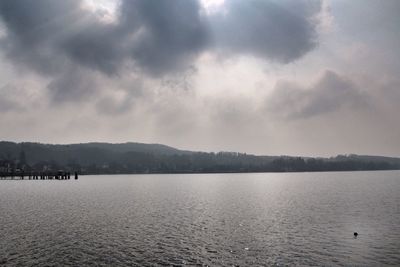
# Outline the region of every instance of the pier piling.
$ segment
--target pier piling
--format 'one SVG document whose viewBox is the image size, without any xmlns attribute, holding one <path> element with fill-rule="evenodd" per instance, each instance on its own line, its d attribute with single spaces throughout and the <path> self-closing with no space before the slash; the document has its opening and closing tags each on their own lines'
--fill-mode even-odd
<svg viewBox="0 0 400 267">
<path fill-rule="evenodd" d="M 18 170 L 14 171 L 7 170 L 5 171 L 0 171 L 0 180 L 70 180 L 71 178 L 71 174 L 70 172 L 62 171 L 45 171 L 41 172 L 33 171 L 22 171 Z M 77 181 L 78 178 L 78 172 L 74 171 L 74 176 Z"/>
</svg>

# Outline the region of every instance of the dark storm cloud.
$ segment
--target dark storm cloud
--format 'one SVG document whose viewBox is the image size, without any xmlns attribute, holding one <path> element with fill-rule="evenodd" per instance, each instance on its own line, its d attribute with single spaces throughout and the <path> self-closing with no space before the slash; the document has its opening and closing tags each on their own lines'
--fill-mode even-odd
<svg viewBox="0 0 400 267">
<path fill-rule="evenodd" d="M 297 84 L 288 82 L 282 82 L 278 83 L 273 93 L 268 99 L 266 104 L 268 110 L 272 111 L 276 114 L 291 119 L 304 119 L 336 111 L 346 106 L 354 108 L 361 107 L 368 104 L 368 97 L 362 93 L 352 81 L 332 71 L 326 71 L 322 77 L 313 85 L 308 88 L 303 88 Z"/>
<path fill-rule="evenodd" d="M 0 2 L 0 14 L 7 29 L 7 37 L 1 42 L 2 48 L 6 51 L 6 55 L 13 61 L 27 66 L 41 73 L 52 75 L 63 70 L 71 61 L 84 66 L 100 70 L 106 73 L 114 73 L 118 65 L 117 61 L 121 59 L 118 49 L 119 43 L 114 29 L 109 25 L 102 23 L 92 14 L 82 9 L 80 0 L 67 0 L 63 1 L 45 0 L 5 0 Z"/>
<path fill-rule="evenodd" d="M 226 50 L 232 53 L 240 53 L 249 54 L 268 59 L 284 63 L 290 62 L 299 58 L 314 48 L 317 44 L 316 20 L 315 16 L 321 9 L 321 1 L 285 1 L 263 0 L 231 0 L 226 2 L 225 13 L 216 15 L 213 19 L 213 23 L 217 45 L 220 45 L 222 49 Z"/>
<path fill-rule="evenodd" d="M 256 54 L 265 58 L 288 62 L 301 56 L 312 49 L 316 44 L 315 25 L 311 19 L 319 10 L 319 1 L 294 1 L 234 0 L 226 2 L 225 12 L 207 16 L 197 0 L 160 1 L 156 0 L 125 0 L 121 3 L 116 23 L 103 23 L 92 13 L 83 9 L 81 0 L 66 0 L 62 1 L 46 0 L 2 0 L 0 4 L 0 15 L 7 29 L 7 37 L 1 41 L 3 48 L 11 59 L 28 65 L 42 72 L 51 73 L 63 68 L 67 60 L 110 74 L 114 73 L 125 59 L 130 58 L 141 68 L 152 74 L 167 73 L 189 65 L 198 53 L 211 48 L 210 35 L 210 28 L 214 28 L 216 32 L 214 43 L 234 52 Z"/>
<path fill-rule="evenodd" d="M 197 54 L 206 49 L 209 43 L 209 35 L 207 23 L 205 17 L 201 15 L 201 7 L 198 1 L 184 0 L 165 1 L 153 0 L 133 0 L 135 1 L 125 0 L 121 6 L 121 26 L 127 30 L 138 29 L 132 47 L 131 53 L 136 63 L 147 71 L 155 75 L 176 70 L 187 66 Z"/>
<path fill-rule="evenodd" d="M 7 56 L 13 61 L 19 63 L 42 73 L 53 73 L 60 69 L 60 57 L 57 50 L 57 44 L 59 41 L 59 34 L 63 32 L 63 28 L 71 23 L 70 18 L 76 19 L 74 14 L 78 7 L 78 1 L 64 1 L 59 3 L 49 0 L 27 1 L 16 0 L 18 1 L 0 1 L 0 8 L 1 16 L 7 29 L 7 37 L 3 39 L 1 45 Z"/>
<path fill-rule="evenodd" d="M 100 24 L 92 21 L 87 24 L 83 24 L 81 28 L 75 30 L 72 38 L 69 38 L 63 41 L 60 47 L 67 54 L 70 59 L 74 62 L 92 69 L 99 70 L 109 75 L 116 74 L 121 66 L 122 61 L 124 57 L 124 49 L 121 42 L 117 42 L 120 40 L 120 36 L 114 25 L 110 25 Z"/>
<path fill-rule="evenodd" d="M 77 70 L 86 69 L 117 77 L 123 67 L 133 65 L 135 69 L 148 76 L 157 77 L 179 73 L 191 68 L 196 57 L 203 51 L 227 50 L 231 55 L 242 54 L 249 54 L 285 63 L 293 61 L 312 49 L 316 44 L 315 22 L 312 17 L 319 12 L 320 1 L 292 0 L 279 1 L 261 0 L 227 0 L 223 12 L 208 14 L 203 8 L 198 0 L 178 0 L 170 1 L 148 0 L 122 0 L 114 22 L 104 22 L 95 13 L 83 8 L 83 0 L 1 0 L 0 5 L 0 16 L 6 29 L 6 35 L 0 39 L 0 47 L 5 56 L 13 63 L 53 79 L 48 86 L 51 92 L 53 100 L 62 101 L 86 95 L 90 76 L 84 77 L 82 73 L 77 74 Z"/>
<path fill-rule="evenodd" d="M 0 14 L 7 29 L 7 37 L 1 41 L 2 47 L 11 60 L 22 64 L 42 73 L 51 74 L 58 71 L 63 71 L 68 61 L 110 74 L 114 74 L 127 58 L 131 58 L 139 68 L 143 69 L 148 73 L 156 75 L 174 71 L 179 68 L 188 66 L 196 54 L 205 49 L 208 36 L 206 24 L 200 14 L 201 8 L 197 1 L 183 0 L 170 1 L 138 0 L 127 0 L 122 2 L 117 23 L 109 24 L 101 22 L 90 12 L 81 8 L 81 1 L 75 0 L 56 1 L 52 0 L 2 0 L 0 4 Z"/>
</svg>

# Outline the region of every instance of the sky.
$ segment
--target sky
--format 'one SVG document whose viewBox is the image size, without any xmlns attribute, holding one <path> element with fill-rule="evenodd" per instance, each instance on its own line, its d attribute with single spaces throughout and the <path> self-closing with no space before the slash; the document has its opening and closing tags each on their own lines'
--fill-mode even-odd
<svg viewBox="0 0 400 267">
<path fill-rule="evenodd" d="M 400 0 L 203 0 L 1 0 L 0 6 L 0 140 L 52 143 L 75 143 L 96 141 L 117 143 L 128 142 L 160 143 L 183 149 L 201 151 L 233 151 L 264 155 L 332 156 L 339 154 L 360 154 L 400 156 Z"/>
</svg>

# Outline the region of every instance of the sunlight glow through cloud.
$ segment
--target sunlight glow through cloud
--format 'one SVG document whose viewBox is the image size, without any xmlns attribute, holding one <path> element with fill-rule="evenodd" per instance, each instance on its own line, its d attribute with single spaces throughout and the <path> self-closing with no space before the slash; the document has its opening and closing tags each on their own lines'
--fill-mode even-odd
<svg viewBox="0 0 400 267">
<path fill-rule="evenodd" d="M 116 18 L 116 14 L 118 6 L 121 2 L 118 0 L 84 0 L 83 6 L 84 8 L 89 10 L 98 15 L 100 19 L 106 22 L 114 22 Z"/>
<path fill-rule="evenodd" d="M 201 0 L 201 2 L 203 6 L 208 12 L 212 12 L 219 8 L 220 7 L 224 4 L 225 0 Z"/>
</svg>

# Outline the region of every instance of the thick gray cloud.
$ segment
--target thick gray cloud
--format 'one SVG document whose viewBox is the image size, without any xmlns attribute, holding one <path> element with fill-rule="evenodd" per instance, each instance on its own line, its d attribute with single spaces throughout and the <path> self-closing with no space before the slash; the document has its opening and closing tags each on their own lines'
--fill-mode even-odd
<svg viewBox="0 0 400 267">
<path fill-rule="evenodd" d="M 225 12 L 214 17 L 212 25 L 215 29 L 215 36 L 217 44 L 221 46 L 221 49 L 234 53 L 243 53 L 253 55 L 267 59 L 271 59 L 280 62 L 287 63 L 297 59 L 314 48 L 317 44 L 316 20 L 315 17 L 321 9 L 321 1 L 297 1 L 249 0 L 245 1 L 239 0 L 226 1 Z"/>
<path fill-rule="evenodd" d="M 63 1 L 41 0 L 34 1 L 24 0 L 0 1 L 0 15 L 3 20 L 7 30 L 7 35 L 1 42 L 1 46 L 10 60 L 45 75 L 55 75 L 68 69 L 72 63 L 111 74 L 117 72 L 123 58 L 123 51 L 120 40 L 120 35 L 115 26 L 101 22 L 95 15 L 83 9 L 81 0 L 67 0 Z"/>
<path fill-rule="evenodd" d="M 279 82 L 275 88 L 271 96 L 269 96 L 266 105 L 268 110 L 279 116 L 282 116 L 289 119 L 304 119 L 336 111 L 346 107 L 357 108 L 367 106 L 369 101 L 368 96 L 363 93 L 351 80 L 336 73 L 328 70 L 323 75 L 317 82 L 308 88 L 303 88 L 298 84 L 285 81 Z"/>
<path fill-rule="evenodd" d="M 51 0 L 2 0 L 0 4 L 0 15 L 6 27 L 7 35 L 1 42 L 2 48 L 10 59 L 44 74 L 52 74 L 63 71 L 67 64 L 74 63 L 111 75 L 116 73 L 129 58 L 140 69 L 151 75 L 159 75 L 180 70 L 189 66 L 200 52 L 220 48 L 239 53 L 253 54 L 268 59 L 289 62 L 298 58 L 316 46 L 315 22 L 311 19 L 319 10 L 319 1 L 263 1 L 257 0 L 245 1 L 233 0 L 226 3 L 227 14 L 223 13 L 208 15 L 197 0 L 158 1 L 154 0 L 122 0 L 115 23 L 104 23 L 94 13 L 84 9 L 80 0 L 55 1 Z M 211 28 L 217 32 L 212 41 Z"/>
<path fill-rule="evenodd" d="M 33 69 L 38 72 L 52 75 L 56 72 L 64 71 L 65 66 L 71 62 L 109 74 L 115 74 L 126 60 L 131 58 L 138 67 L 153 75 L 157 75 L 173 71 L 182 67 L 186 67 L 197 53 L 205 49 L 207 42 L 208 34 L 206 24 L 200 14 L 201 8 L 198 1 L 187 0 L 167 1 L 139 0 L 122 2 L 117 23 L 102 23 L 92 12 L 82 9 L 81 0 L 68 0 L 64 1 L 42 0 L 35 1 L 25 0 L 5 0 L 0 2 L 0 15 L 4 22 L 7 30 L 7 37 L 2 40 L 1 44 L 9 59 Z"/>
<path fill-rule="evenodd" d="M 90 81 L 92 75 L 84 75 L 93 71 L 97 71 L 108 76 L 118 76 L 126 66 L 134 66 L 133 70 L 145 76 L 156 77 L 179 73 L 191 69 L 197 56 L 204 51 L 222 50 L 231 51 L 230 55 L 243 54 L 250 54 L 287 63 L 300 57 L 316 46 L 315 22 L 311 19 L 319 11 L 319 1 L 307 1 L 289 0 L 280 2 L 255 0 L 245 1 L 233 0 L 226 3 L 227 14 L 219 12 L 208 15 L 198 0 L 179 0 L 169 1 L 147 0 L 122 0 L 113 23 L 103 22 L 96 14 L 82 7 L 82 0 L 2 0 L 0 4 L 0 16 L 6 28 L 6 34 L 0 41 L 0 48 L 7 58 L 18 66 L 40 74 L 51 79 L 48 85 L 51 100 L 59 102 L 84 99 L 95 86 L 95 81 Z"/>
<path fill-rule="evenodd" d="M 125 49 L 121 40 L 121 36 L 115 26 L 97 22 L 91 19 L 86 19 L 79 28 L 71 30 L 71 36 L 62 41 L 58 49 L 62 51 L 75 63 L 88 68 L 100 71 L 108 75 L 113 75 L 117 73 L 122 66 L 125 55 Z"/>
<path fill-rule="evenodd" d="M 120 18 L 121 27 L 127 31 L 135 33 L 130 52 L 136 63 L 147 71 L 156 75 L 188 67 L 188 65 L 196 55 L 207 48 L 209 44 L 209 32 L 205 16 L 201 14 L 201 7 L 198 1 L 189 0 L 162 1 L 156 0 L 126 0 L 122 2 Z"/>
<path fill-rule="evenodd" d="M 95 95 L 96 88 L 100 86 L 92 76 L 88 72 L 83 69 L 79 68 L 71 68 L 66 70 L 61 74 L 50 82 L 47 87 L 52 101 L 57 103 L 68 102 L 78 102 L 85 101 L 89 99 Z"/>
<path fill-rule="evenodd" d="M 0 88 L 0 112 L 18 111 L 22 111 L 24 109 L 23 108 L 17 100 L 18 100 L 18 96 L 16 96 L 14 92 L 16 91 L 16 89 L 9 85 L 7 85 Z"/>
</svg>

